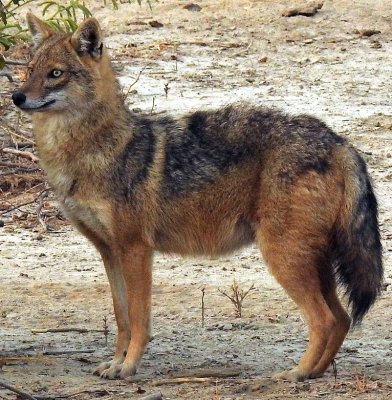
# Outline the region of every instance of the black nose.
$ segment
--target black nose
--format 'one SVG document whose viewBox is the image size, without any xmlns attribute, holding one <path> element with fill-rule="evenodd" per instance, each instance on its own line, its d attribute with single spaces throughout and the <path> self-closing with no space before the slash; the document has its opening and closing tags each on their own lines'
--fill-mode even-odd
<svg viewBox="0 0 392 400">
<path fill-rule="evenodd" d="M 15 105 L 18 106 L 22 105 L 26 100 L 26 95 L 24 93 L 20 92 L 14 92 L 12 95 L 12 99 Z"/>
</svg>

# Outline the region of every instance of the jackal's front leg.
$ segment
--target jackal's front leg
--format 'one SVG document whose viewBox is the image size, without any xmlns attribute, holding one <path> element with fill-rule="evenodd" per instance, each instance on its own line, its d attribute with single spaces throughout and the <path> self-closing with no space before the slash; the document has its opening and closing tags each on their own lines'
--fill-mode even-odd
<svg viewBox="0 0 392 400">
<path fill-rule="evenodd" d="M 115 355 L 111 362 L 101 364 L 96 371 L 100 376 L 108 379 L 123 378 L 134 375 L 150 339 L 151 290 L 152 282 L 152 253 L 151 248 L 143 244 L 132 245 L 127 251 L 122 252 L 119 261 L 119 271 L 121 271 L 122 281 L 123 286 L 118 287 L 113 284 L 112 288 L 113 300 L 118 327 L 118 337 Z M 108 274 L 110 281 L 110 270 Z"/>
<path fill-rule="evenodd" d="M 116 366 L 120 364 L 124 361 L 126 352 L 129 346 L 131 334 L 128 314 L 127 293 L 120 260 L 113 250 L 101 242 L 95 241 L 94 243 L 100 252 L 103 260 L 110 286 L 112 295 L 114 310 L 118 328 L 117 342 L 114 356 L 111 361 L 101 363 L 94 371 L 95 374 L 112 379 L 116 377 Z"/>
</svg>

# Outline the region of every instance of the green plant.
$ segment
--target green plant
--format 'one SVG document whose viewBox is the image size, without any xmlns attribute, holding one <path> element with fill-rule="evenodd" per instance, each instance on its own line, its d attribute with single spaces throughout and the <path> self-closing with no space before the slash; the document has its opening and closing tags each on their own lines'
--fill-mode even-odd
<svg viewBox="0 0 392 400">
<path fill-rule="evenodd" d="M 79 17 L 86 18 L 92 15 L 89 9 L 77 0 L 70 0 L 68 4 L 61 4 L 57 1 L 50 0 L 42 2 L 42 16 L 48 25 L 57 30 L 62 31 L 73 31 L 77 28 Z M 23 28 L 15 17 L 15 11 L 25 6 L 34 0 L 10 0 L 5 4 L 0 0 L 0 49 L 8 50 L 14 44 L 19 40 L 25 41 L 29 39 L 29 35 L 26 28 Z M 6 63 L 3 54 L 0 53 L 0 70 L 3 69 Z"/>
<path fill-rule="evenodd" d="M 119 7 L 118 2 L 117 0 L 111 0 L 113 7 L 116 11 Z M 149 4 L 150 9 L 152 9 L 151 2 L 150 0 L 147 0 L 148 6 Z M 142 0 L 137 0 L 137 2 L 140 6 L 142 2 Z M 133 0 L 128 0 L 128 3 L 131 3 L 132 1 Z M 107 3 L 107 1 L 105 0 L 104 1 L 105 6 Z M 155 0 L 157 1 L 159 0 Z"/>
<path fill-rule="evenodd" d="M 21 27 L 17 20 L 14 16 L 15 11 L 20 7 L 29 3 L 34 0 L 11 0 L 5 4 L 0 0 L 0 46 L 6 50 L 20 38 L 23 40 L 27 38 L 26 30 Z M 0 69 L 2 68 L 0 64 Z M 0 59 L 2 58 L 0 55 Z"/>
<path fill-rule="evenodd" d="M 61 4 L 60 0 L 48 0 L 41 3 L 42 9 L 41 14 L 46 23 L 54 29 L 59 31 L 70 32 L 74 31 L 77 27 L 80 20 L 92 16 L 91 12 L 83 3 L 78 0 L 71 0 L 66 4 Z M 10 0 L 6 3 L 1 0 L 0 1 L 0 70 L 4 68 L 6 62 L 1 50 L 7 50 L 19 40 L 25 41 L 29 39 L 29 35 L 26 28 L 22 27 L 15 16 L 15 11 L 36 0 Z M 112 6 L 116 11 L 119 7 L 118 0 L 111 0 Z M 137 0 L 140 6 L 143 0 Z M 151 8 L 150 0 L 146 0 L 150 7 Z M 103 0 L 106 6 L 107 0 Z M 132 0 L 127 0 L 130 4 Z"/>
<path fill-rule="evenodd" d="M 56 1 L 46 1 L 42 3 L 43 7 L 42 12 L 42 16 L 45 17 L 45 22 L 54 29 L 61 31 L 71 32 L 76 30 L 78 23 L 80 13 L 83 19 L 92 16 L 92 14 L 89 9 L 82 4 L 77 0 L 71 0 L 68 5 L 63 5 Z"/>
</svg>

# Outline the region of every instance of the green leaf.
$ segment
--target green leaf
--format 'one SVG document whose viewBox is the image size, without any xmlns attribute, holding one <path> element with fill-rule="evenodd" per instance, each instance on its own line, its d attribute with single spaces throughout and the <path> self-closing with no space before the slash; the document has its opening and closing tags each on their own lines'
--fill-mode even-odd
<svg viewBox="0 0 392 400">
<path fill-rule="evenodd" d="M 0 45 L 1 45 L 6 49 L 4 50 L 8 50 L 14 42 L 12 38 L 7 36 L 0 36 Z"/>
<path fill-rule="evenodd" d="M 91 17 L 92 15 L 91 11 L 88 8 L 81 4 L 79 4 L 78 7 L 83 13 L 85 19 L 86 18 Z"/>
<path fill-rule="evenodd" d="M 58 31 L 63 32 L 64 32 L 64 30 L 58 22 L 52 19 L 53 20 L 47 20 L 44 22 L 52 28 Z"/>
<path fill-rule="evenodd" d="M 112 3 L 114 10 L 118 10 L 119 9 L 118 2 L 116 0 L 112 0 Z"/>
<path fill-rule="evenodd" d="M 2 70 L 5 66 L 6 65 L 4 57 L 1 53 L 0 56 L 0 70 Z"/>
<path fill-rule="evenodd" d="M 77 23 L 71 18 L 65 18 L 64 21 L 64 23 L 67 23 L 69 27 L 69 29 L 67 30 L 74 31 L 77 29 Z"/>
<path fill-rule="evenodd" d="M 42 16 L 44 16 L 50 7 L 55 6 L 53 5 L 57 6 L 57 4 L 53 1 L 49 1 L 42 4 L 45 4 L 45 6 L 42 10 Z"/>
<path fill-rule="evenodd" d="M 0 17 L 4 25 L 8 24 L 7 23 L 7 15 L 6 10 L 4 6 L 0 0 Z"/>
</svg>

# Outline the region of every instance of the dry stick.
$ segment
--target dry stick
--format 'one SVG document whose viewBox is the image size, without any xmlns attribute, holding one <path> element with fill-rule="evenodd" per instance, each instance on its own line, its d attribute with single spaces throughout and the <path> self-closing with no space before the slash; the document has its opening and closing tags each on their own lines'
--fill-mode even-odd
<svg viewBox="0 0 392 400">
<path fill-rule="evenodd" d="M 18 65 L 27 66 L 28 64 L 28 62 L 27 61 L 17 60 L 5 60 L 6 65 Z"/>
<path fill-rule="evenodd" d="M 60 355 L 67 354 L 84 353 L 92 353 L 96 350 L 92 349 L 84 349 L 78 350 L 74 349 L 76 350 L 47 350 L 42 353 L 42 354 L 47 355 Z"/>
<path fill-rule="evenodd" d="M 14 80 L 11 74 L 11 73 L 5 71 L 1 71 L 0 74 L 0 76 L 3 76 L 7 78 L 10 82 L 14 82 Z"/>
<path fill-rule="evenodd" d="M 82 394 L 93 394 L 95 399 L 95 397 L 101 397 L 109 394 L 111 393 L 107 390 L 82 390 L 84 391 L 75 392 L 75 393 L 59 395 L 60 394 L 52 395 L 47 394 L 43 395 L 35 395 L 35 400 L 51 400 L 68 399 L 74 397 L 79 396 Z"/>
<path fill-rule="evenodd" d="M 3 128 L 6 127 L 13 132 L 11 133 L 4 131 L 6 132 L 11 136 L 15 136 L 24 140 L 31 143 L 31 144 L 35 145 L 35 144 L 34 140 L 28 138 L 21 134 L 21 132 L 15 127 L 15 123 L 14 123 L 10 121 L 6 118 L 5 117 L 1 117 L 1 124 Z"/>
<path fill-rule="evenodd" d="M 20 164 L 17 163 L 7 162 L 0 161 L 0 166 L 4 167 L 13 168 L 19 168 L 21 167 Z"/>
<path fill-rule="evenodd" d="M 151 383 L 152 386 L 160 386 L 168 384 L 196 383 L 211 382 L 216 381 L 216 378 L 226 378 L 238 376 L 242 373 L 241 369 L 237 368 L 229 368 L 225 369 L 195 369 L 189 370 L 182 372 L 173 373 L 171 378 L 153 381 Z"/>
<path fill-rule="evenodd" d="M 233 294 L 231 295 L 227 294 L 227 293 L 220 289 L 218 289 L 218 291 L 229 299 L 233 304 L 235 308 L 235 312 L 237 317 L 241 317 L 242 315 L 242 305 L 243 301 L 250 291 L 254 289 L 254 284 L 252 284 L 250 288 L 246 291 L 245 292 L 242 288 L 240 291 L 237 281 L 235 279 L 231 287 Z"/>
<path fill-rule="evenodd" d="M 160 393 L 155 393 L 141 398 L 138 400 L 162 400 L 163 398 L 162 399 L 162 394 Z"/>
<path fill-rule="evenodd" d="M 139 81 L 140 77 L 143 72 L 147 67 L 147 65 L 145 65 L 140 71 L 134 81 L 129 87 L 127 91 L 124 95 L 124 101 L 128 96 L 132 87 Z"/>
<path fill-rule="evenodd" d="M 41 214 L 41 211 L 44 204 L 44 198 L 47 197 L 49 189 L 49 188 L 46 182 L 45 185 L 43 192 L 42 190 L 39 196 L 39 204 L 38 204 L 36 212 L 38 221 L 39 221 L 42 226 L 45 232 L 49 231 L 45 221 Z"/>
<path fill-rule="evenodd" d="M 32 330 L 30 331 L 34 334 L 49 333 L 56 333 L 75 332 L 81 333 L 96 332 L 106 332 L 103 330 L 91 330 L 84 328 L 50 328 L 48 329 Z"/>
<path fill-rule="evenodd" d="M 193 45 L 196 45 L 204 47 L 212 47 L 233 48 L 246 47 L 247 45 L 246 43 L 234 42 L 218 42 L 196 41 L 188 41 L 178 42 L 175 41 L 171 42 L 166 42 L 160 43 L 160 45 L 167 46 Z M 157 45 L 146 46 L 147 49 L 155 47 Z"/>
<path fill-rule="evenodd" d="M 6 148 L 2 148 L 1 150 L 0 148 L 0 152 L 11 154 L 28 159 L 33 162 L 39 162 L 39 158 L 32 153 L 31 152 L 16 150 L 18 149 Z"/>
<path fill-rule="evenodd" d="M 152 114 L 155 107 L 155 96 L 153 96 L 152 103 L 152 107 L 150 113 L 151 114 Z"/>
<path fill-rule="evenodd" d="M 16 142 L 13 144 L 8 144 L 7 148 L 14 148 L 18 149 L 23 148 L 31 148 L 35 146 L 35 145 L 34 141 L 30 140 L 30 139 L 24 138 L 25 140 L 29 140 L 31 141 L 29 142 Z M 11 136 L 17 136 L 22 138 L 22 136 L 14 133 L 7 133 Z"/>
<path fill-rule="evenodd" d="M 109 329 L 108 325 L 107 316 L 104 316 L 103 319 L 103 331 L 105 338 L 105 345 L 107 348 L 108 344 L 108 339 Z"/>
<path fill-rule="evenodd" d="M 212 378 L 225 378 L 239 376 L 242 372 L 240 368 L 238 368 L 208 369 L 209 368 L 202 369 L 196 368 L 198 369 L 192 369 L 181 372 L 174 372 L 171 374 L 172 378 L 179 378 L 194 377 L 203 378 L 207 377 Z"/>
<path fill-rule="evenodd" d="M 3 387 L 13 392 L 18 394 L 21 397 L 25 399 L 34 400 L 36 400 L 36 398 L 24 391 L 18 389 L 7 383 L 3 381 L 0 381 L 0 387 Z"/>
<path fill-rule="evenodd" d="M 10 208 L 9 209 L 4 211 L 0 213 L 0 216 L 4 215 L 10 212 L 18 209 L 19 211 L 19 208 L 33 203 L 36 202 L 39 197 L 43 191 L 48 190 L 45 188 L 32 200 L 18 205 Z"/>
<path fill-rule="evenodd" d="M 202 327 L 204 327 L 205 313 L 204 294 L 205 296 L 205 288 L 202 288 L 202 301 L 201 299 L 202 305 Z"/>
<path fill-rule="evenodd" d="M 5 214 L 18 209 L 19 211 L 19 208 L 33 203 L 38 199 L 38 195 L 34 200 L 26 202 L 16 206 L 10 208 L 0 213 L 0 216 L 5 215 Z M 21 209 L 20 211 L 22 211 Z"/>
<path fill-rule="evenodd" d="M 47 363 L 51 364 L 52 362 L 50 359 L 41 357 L 0 357 L 0 366 L 8 364 L 6 363 L 9 362 L 22 362 L 26 363 L 33 362 L 40 362 Z"/>
<path fill-rule="evenodd" d="M 17 168 L 8 171 L 2 172 L 1 171 L 0 176 L 4 176 L 13 175 L 20 173 L 31 173 L 35 172 L 40 171 L 40 168 L 31 169 L 23 168 Z"/>
<path fill-rule="evenodd" d="M 210 378 L 209 378 L 187 377 L 189 378 L 175 378 L 163 379 L 151 382 L 151 386 L 161 386 L 169 384 L 173 384 L 192 383 L 199 383 L 212 382 L 216 381 L 211 378 Z"/>
</svg>

